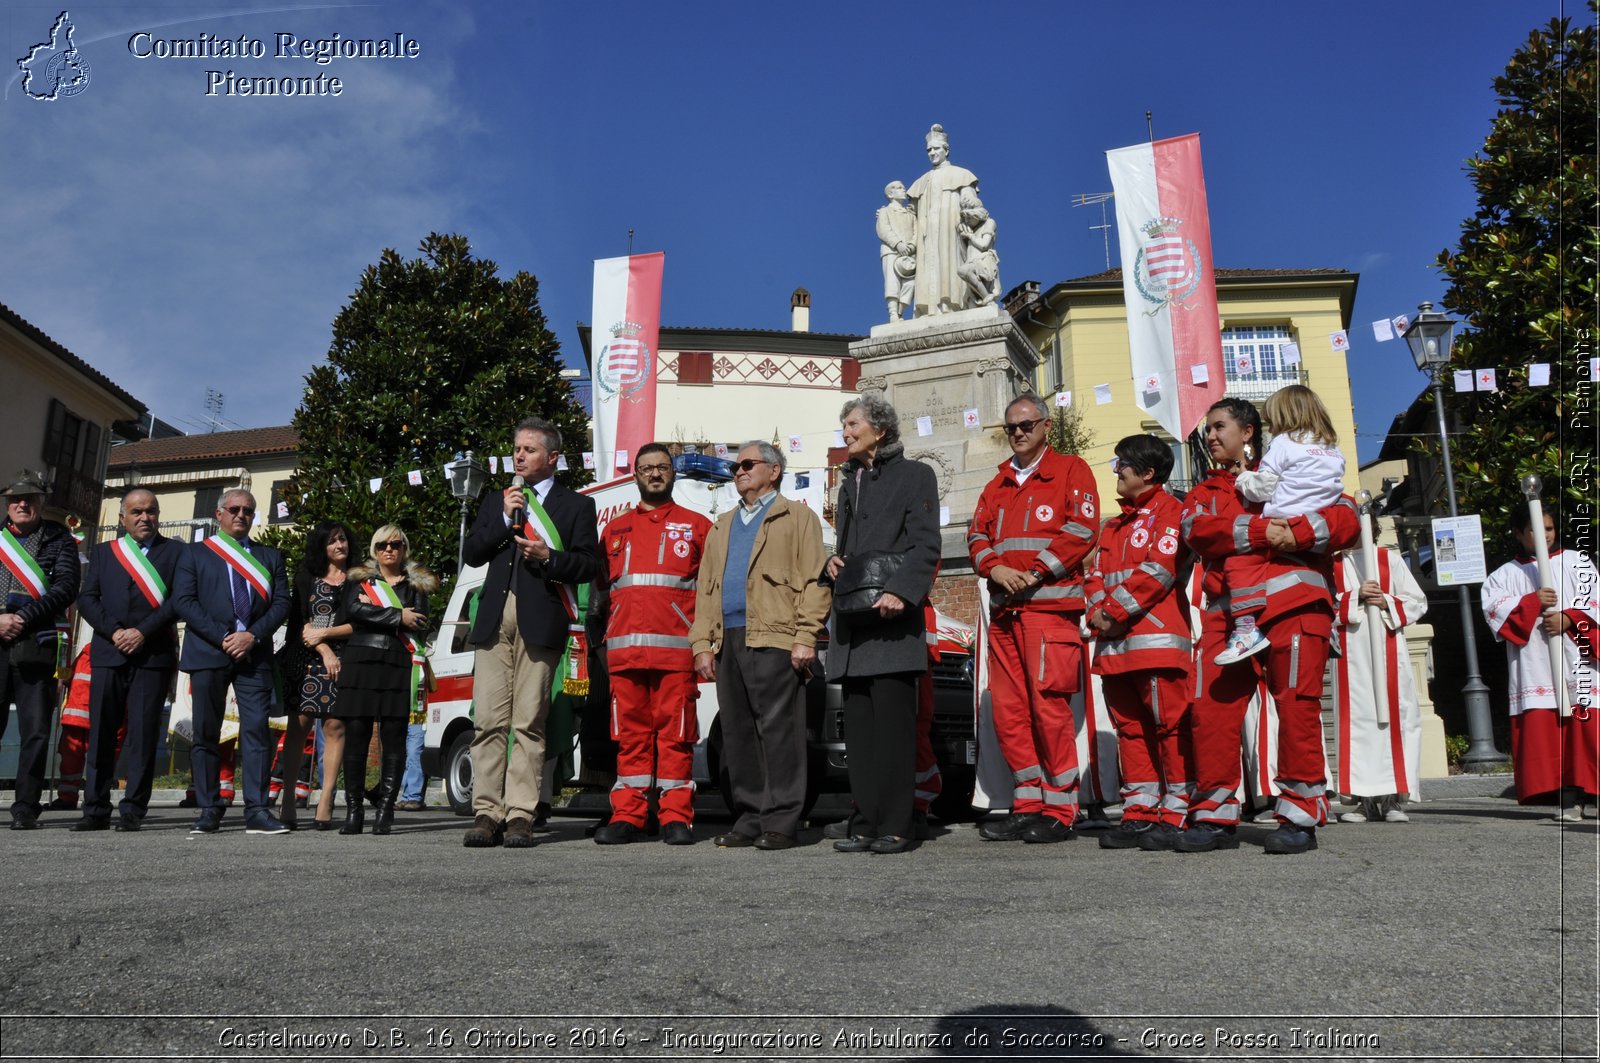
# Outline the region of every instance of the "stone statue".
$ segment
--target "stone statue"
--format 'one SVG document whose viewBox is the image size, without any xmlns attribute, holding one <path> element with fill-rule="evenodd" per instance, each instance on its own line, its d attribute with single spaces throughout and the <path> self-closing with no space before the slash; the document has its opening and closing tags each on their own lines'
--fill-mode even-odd
<svg viewBox="0 0 1600 1063">
<path fill-rule="evenodd" d="M 878 209 L 876 216 L 876 231 L 880 244 L 880 255 L 889 322 L 900 321 L 904 310 L 912 305 L 916 265 L 915 252 L 916 242 L 916 214 L 904 205 L 907 193 L 902 181 L 892 181 L 885 187 L 886 205 Z"/>
<path fill-rule="evenodd" d="M 969 188 L 961 192 L 961 220 L 958 230 L 965 244 L 965 256 L 956 272 L 969 288 L 967 306 L 992 305 L 999 297 L 998 265 L 999 259 L 994 247 L 996 227 L 975 191 Z"/>
<path fill-rule="evenodd" d="M 909 192 L 916 214 L 915 254 L 916 258 L 915 316 L 944 313 L 965 308 L 969 287 L 957 273 L 963 260 L 964 242 L 959 229 L 961 222 L 960 195 L 965 188 L 977 192 L 978 179 L 972 172 L 948 163 L 949 140 L 941 125 L 934 124 L 924 139 L 931 168 L 912 185 Z"/>
</svg>

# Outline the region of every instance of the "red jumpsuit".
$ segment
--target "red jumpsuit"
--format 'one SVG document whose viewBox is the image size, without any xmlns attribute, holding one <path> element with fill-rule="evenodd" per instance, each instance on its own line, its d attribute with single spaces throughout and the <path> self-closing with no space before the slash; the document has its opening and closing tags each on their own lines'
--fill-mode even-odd
<svg viewBox="0 0 1600 1063">
<path fill-rule="evenodd" d="M 1078 812 L 1078 768 L 1070 697 L 1083 683 L 1083 646 L 1078 626 L 1085 605 L 1082 562 L 1097 541 L 1098 501 L 1093 473 L 1081 459 L 1046 450 L 1028 479 L 1019 484 L 1013 461 L 1007 460 L 979 497 L 968 535 L 969 553 L 976 573 L 987 578 L 999 564 L 1042 576 L 1042 582 L 1012 597 L 993 585 L 989 649 L 989 673 L 995 731 L 1014 781 L 1012 814 L 1043 814 L 1071 826 Z"/>
<path fill-rule="evenodd" d="M 1121 501 L 1121 512 L 1103 525 L 1095 564 L 1086 585 L 1090 617 L 1101 612 L 1117 626 L 1097 638 L 1094 671 L 1101 676 L 1104 696 L 1116 723 L 1122 778 L 1123 822 L 1158 821 L 1182 829 L 1193 789 L 1188 723 L 1192 653 L 1187 603 L 1180 584 L 1180 560 L 1188 552 L 1179 542 L 1182 504 L 1157 485 L 1132 502 Z"/>
<path fill-rule="evenodd" d="M 702 515 L 671 502 L 650 510 L 636 508 L 614 518 L 601 533 L 601 545 L 607 557 L 608 613 L 604 646 L 611 683 L 611 734 L 618 744 L 617 779 L 611 792 L 612 820 L 644 827 L 651 786 L 659 788 L 659 821 L 692 824 L 694 785 L 692 777 L 693 747 L 699 736 L 696 706 L 699 686 L 693 671 L 688 633 L 693 619 L 699 562 L 712 524 Z"/>
<path fill-rule="evenodd" d="M 86 643 L 75 659 L 67 696 L 60 715 L 61 730 L 57 742 L 58 767 L 57 780 L 57 797 L 51 808 L 77 808 L 84 781 L 90 722 L 89 714 L 90 646 Z"/>
<path fill-rule="evenodd" d="M 1258 655 L 1224 667 L 1212 663 L 1229 634 L 1222 561 L 1229 556 L 1270 551 L 1265 535 L 1269 520 L 1247 509 L 1236 491 L 1234 473 L 1213 469 L 1185 498 L 1182 523 L 1185 539 L 1202 561 L 1206 603 L 1196 677 L 1192 724 L 1196 793 L 1190 810 L 1191 820 L 1231 828 L 1239 822 L 1240 734 L 1242 722 L 1261 668 L 1278 711 L 1277 784 L 1279 791 L 1275 812 L 1280 822 L 1311 829 L 1327 822 L 1326 777 L 1320 703 L 1333 620 L 1332 570 L 1336 554 L 1359 540 L 1359 516 L 1349 497 L 1319 512 L 1287 519 L 1299 550 L 1292 554 L 1275 554 L 1264 584 L 1231 590 L 1265 600 L 1257 623 L 1272 645 Z"/>
</svg>

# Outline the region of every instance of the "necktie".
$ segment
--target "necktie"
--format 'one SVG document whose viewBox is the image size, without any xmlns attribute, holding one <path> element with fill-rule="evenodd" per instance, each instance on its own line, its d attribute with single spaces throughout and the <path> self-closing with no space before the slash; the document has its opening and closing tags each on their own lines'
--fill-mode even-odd
<svg viewBox="0 0 1600 1063">
<path fill-rule="evenodd" d="M 244 628 L 248 629 L 250 618 L 250 604 L 249 589 L 242 578 L 230 567 L 229 572 L 231 581 L 234 612 L 237 619 Z"/>
</svg>

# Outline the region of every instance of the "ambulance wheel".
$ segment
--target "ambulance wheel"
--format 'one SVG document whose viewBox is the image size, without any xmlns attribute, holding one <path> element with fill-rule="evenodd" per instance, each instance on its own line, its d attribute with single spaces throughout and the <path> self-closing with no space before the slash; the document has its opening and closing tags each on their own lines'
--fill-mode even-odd
<svg viewBox="0 0 1600 1063">
<path fill-rule="evenodd" d="M 474 732 L 470 727 L 459 732 L 451 742 L 444 760 L 443 771 L 444 790 L 453 812 L 464 817 L 472 813 L 473 775 L 470 750 Z"/>
</svg>

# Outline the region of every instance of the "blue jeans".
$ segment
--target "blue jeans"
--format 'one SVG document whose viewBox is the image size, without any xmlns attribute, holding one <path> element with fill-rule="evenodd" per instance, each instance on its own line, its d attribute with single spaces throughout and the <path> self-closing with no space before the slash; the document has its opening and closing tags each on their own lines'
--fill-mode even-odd
<svg viewBox="0 0 1600 1063">
<path fill-rule="evenodd" d="M 426 780 L 422 768 L 422 756 L 425 738 L 425 726 L 421 724 L 408 724 L 406 750 L 406 764 L 401 786 L 400 801 L 421 801 Z"/>
</svg>

